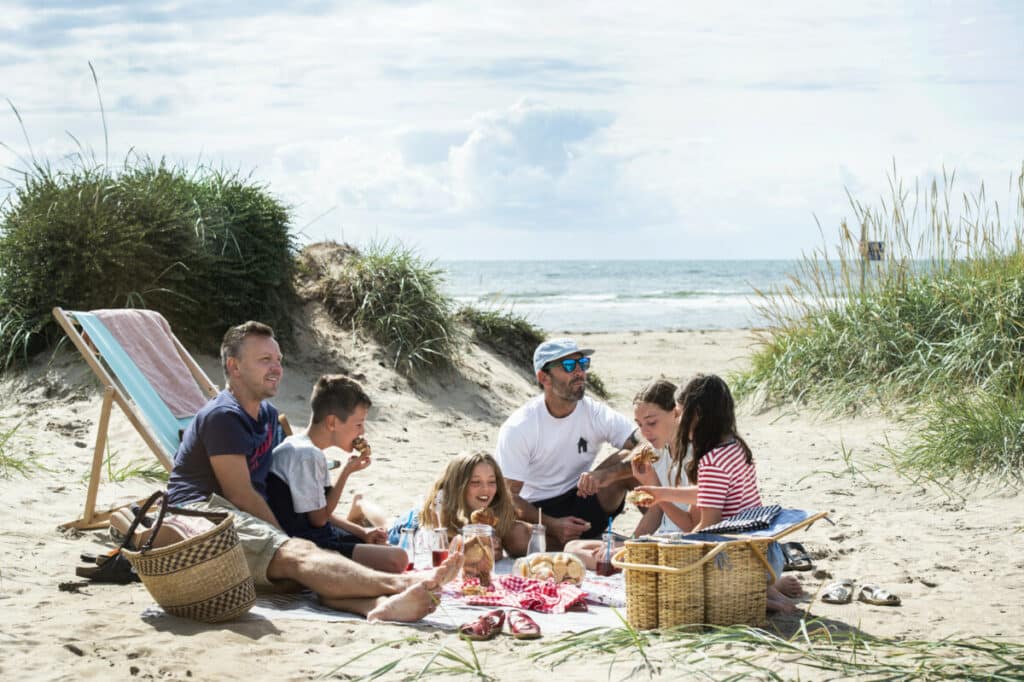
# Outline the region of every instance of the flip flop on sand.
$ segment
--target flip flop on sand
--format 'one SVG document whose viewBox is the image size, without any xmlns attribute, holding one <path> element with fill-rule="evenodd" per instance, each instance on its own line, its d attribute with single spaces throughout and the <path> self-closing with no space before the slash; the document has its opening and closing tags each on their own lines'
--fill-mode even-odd
<svg viewBox="0 0 1024 682">
<path fill-rule="evenodd" d="M 786 561 L 782 571 L 807 571 L 813 569 L 812 559 L 802 544 L 798 542 L 790 542 L 780 544 Z"/>
<path fill-rule="evenodd" d="M 821 595 L 821 601 L 833 604 L 846 604 L 850 602 L 852 598 L 854 583 L 853 579 L 844 579 L 827 585 Z"/>
<path fill-rule="evenodd" d="M 901 598 L 889 592 L 880 586 L 873 584 L 867 584 L 862 586 L 858 594 L 858 600 L 873 605 L 896 606 L 901 605 Z"/>
</svg>

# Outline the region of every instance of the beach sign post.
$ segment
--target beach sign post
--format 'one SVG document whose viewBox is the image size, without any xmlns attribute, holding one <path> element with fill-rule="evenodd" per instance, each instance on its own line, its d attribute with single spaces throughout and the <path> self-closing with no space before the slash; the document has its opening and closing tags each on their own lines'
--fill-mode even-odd
<svg viewBox="0 0 1024 682">
<path fill-rule="evenodd" d="M 882 241 L 869 241 L 867 238 L 867 225 L 862 222 L 861 229 L 861 238 L 860 242 L 861 260 L 861 293 L 864 289 L 867 268 L 869 262 L 880 262 L 884 259 L 885 243 Z"/>
</svg>

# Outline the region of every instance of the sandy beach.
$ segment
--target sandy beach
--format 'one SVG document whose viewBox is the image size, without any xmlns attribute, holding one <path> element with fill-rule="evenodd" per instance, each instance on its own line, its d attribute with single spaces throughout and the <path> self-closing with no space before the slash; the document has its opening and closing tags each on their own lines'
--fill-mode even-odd
<svg viewBox="0 0 1024 682">
<path fill-rule="evenodd" d="M 140 583 L 127 586 L 80 584 L 73 573 L 80 553 L 110 546 L 106 532 L 60 532 L 57 525 L 80 515 L 100 404 L 100 390 L 81 357 L 65 350 L 3 380 L 0 425 L 5 432 L 17 426 L 6 450 L 37 453 L 43 469 L 0 479 L 0 675 L 5 679 L 305 679 L 321 676 L 375 644 L 415 635 L 418 643 L 384 648 L 338 672 L 356 678 L 391 660 L 446 643 L 456 651 L 469 651 L 454 634 L 412 627 L 285 620 L 207 626 L 167 619 L 152 624 L 139 616 L 153 601 Z M 882 416 L 826 417 L 795 405 L 754 412 L 748 407 L 739 414 L 739 428 L 754 450 L 763 500 L 828 513 L 835 525 L 821 522 L 798 536 L 814 557 L 816 571 L 798 574 L 810 597 L 834 578 L 879 583 L 903 598 L 899 608 L 804 601 L 811 618 L 880 638 L 909 639 L 979 636 L 1024 640 L 1024 507 L 1018 494 L 984 482 L 969 488 L 933 485 L 896 469 L 885 447 L 903 440 L 910 426 Z M 299 330 L 298 350 L 287 353 L 285 379 L 275 402 L 299 428 L 308 420 L 307 396 L 313 379 L 321 372 L 347 371 L 363 380 L 374 401 L 367 434 L 374 447 L 374 465 L 353 477 L 341 503 L 346 506 L 354 492 L 365 493 L 395 515 L 419 498 L 450 455 L 469 449 L 492 449 L 501 420 L 536 391 L 528 375 L 487 350 L 471 348 L 458 372 L 414 384 L 384 366 L 377 349 L 309 313 L 307 326 Z M 677 382 L 700 370 L 727 373 L 749 362 L 754 337 L 748 330 L 731 331 L 576 334 L 580 342 L 596 349 L 593 366 L 611 392 L 611 406 L 632 418 L 632 396 L 645 382 L 662 375 Z M 485 672 L 499 679 L 549 679 L 551 670 L 526 658 L 546 642 L 520 643 L 505 637 L 475 646 Z M 109 442 L 118 464 L 155 462 L 127 421 L 115 410 Z M 566 679 L 607 679 L 611 657 L 593 656 L 560 665 L 555 674 Z M 101 485 L 100 504 L 146 496 L 159 484 L 132 479 Z M 813 679 L 830 675 L 768 654 L 767 663 L 785 678 Z M 615 529 L 630 533 L 639 516 L 634 509 L 617 520 Z M 799 615 L 770 620 L 783 633 L 798 629 Z M 213 380 L 220 381 L 219 365 L 212 356 L 197 357 Z M 625 661 L 612 667 L 611 679 L 627 678 L 636 663 Z M 663 667 L 659 676 L 672 680 L 673 668 Z"/>
</svg>

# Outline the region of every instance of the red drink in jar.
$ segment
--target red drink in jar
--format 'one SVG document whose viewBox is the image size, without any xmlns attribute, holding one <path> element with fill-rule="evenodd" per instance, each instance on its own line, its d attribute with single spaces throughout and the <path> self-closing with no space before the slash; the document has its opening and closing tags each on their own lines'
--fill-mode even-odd
<svg viewBox="0 0 1024 682">
<path fill-rule="evenodd" d="M 601 576 L 609 576 L 617 573 L 619 569 L 615 568 L 610 561 L 599 561 L 596 565 L 596 573 Z"/>
<path fill-rule="evenodd" d="M 439 566 L 441 563 L 447 559 L 449 554 L 447 550 L 432 550 L 432 565 L 435 567 Z"/>
</svg>

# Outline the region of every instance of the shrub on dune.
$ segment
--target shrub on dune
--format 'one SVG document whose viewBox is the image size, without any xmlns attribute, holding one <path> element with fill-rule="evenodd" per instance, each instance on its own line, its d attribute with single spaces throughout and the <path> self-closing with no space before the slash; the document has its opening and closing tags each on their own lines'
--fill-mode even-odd
<svg viewBox="0 0 1024 682">
<path fill-rule="evenodd" d="M 61 171 L 38 163 L 25 173 L 0 214 L 0 301 L 5 311 L 0 319 L 0 360 L 6 365 L 52 344 L 61 335 L 49 312 L 54 305 L 75 309 L 110 307 L 147 307 L 161 311 L 185 342 L 214 351 L 226 326 L 248 319 L 260 319 L 276 327 L 285 339 L 290 334 L 294 249 L 286 209 L 250 179 L 204 167 L 188 170 L 136 157 L 115 170 L 81 160 Z"/>
</svg>

